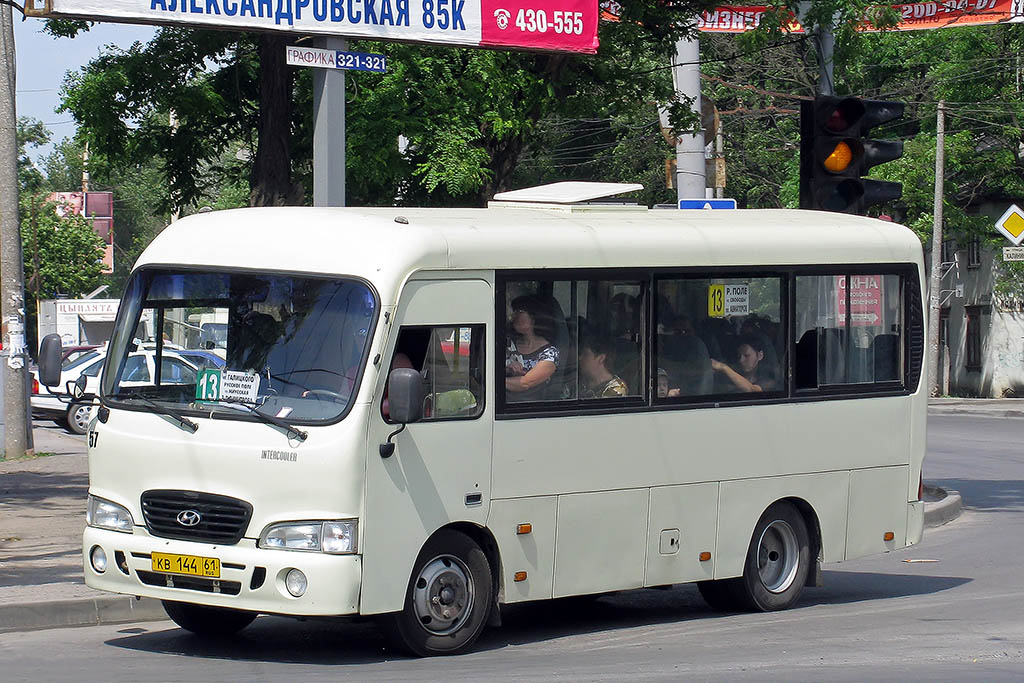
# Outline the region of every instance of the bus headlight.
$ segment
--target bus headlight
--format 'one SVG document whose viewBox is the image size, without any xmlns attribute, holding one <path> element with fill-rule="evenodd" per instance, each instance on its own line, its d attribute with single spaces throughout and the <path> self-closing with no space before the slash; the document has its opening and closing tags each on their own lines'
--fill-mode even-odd
<svg viewBox="0 0 1024 683">
<path fill-rule="evenodd" d="M 134 524 L 130 512 L 122 506 L 112 502 L 89 494 L 87 504 L 86 519 L 89 526 L 126 533 L 133 533 Z"/>
<path fill-rule="evenodd" d="M 274 549 L 322 552 L 333 554 L 351 554 L 356 552 L 357 520 L 338 520 L 321 522 L 294 522 L 271 525 L 260 535 L 259 548 Z"/>
</svg>

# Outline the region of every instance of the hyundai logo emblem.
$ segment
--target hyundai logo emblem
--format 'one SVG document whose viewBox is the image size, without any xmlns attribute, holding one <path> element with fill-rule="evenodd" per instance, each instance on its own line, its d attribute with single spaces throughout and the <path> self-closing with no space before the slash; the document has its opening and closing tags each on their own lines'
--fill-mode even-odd
<svg viewBox="0 0 1024 683">
<path fill-rule="evenodd" d="M 193 527 L 200 523 L 201 519 L 201 516 L 199 512 L 193 509 L 187 509 L 178 513 L 176 519 L 179 524 L 186 527 Z"/>
</svg>

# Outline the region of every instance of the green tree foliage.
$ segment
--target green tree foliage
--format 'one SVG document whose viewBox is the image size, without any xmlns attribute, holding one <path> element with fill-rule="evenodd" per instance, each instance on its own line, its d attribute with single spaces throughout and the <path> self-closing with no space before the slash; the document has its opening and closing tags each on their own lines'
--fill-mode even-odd
<svg viewBox="0 0 1024 683">
<path fill-rule="evenodd" d="M 49 142 L 52 136 L 41 121 L 27 117 L 19 117 L 16 130 L 17 148 L 17 168 L 19 187 L 20 191 L 25 192 L 39 191 L 46 184 L 42 173 L 37 169 L 28 155 L 28 148 L 41 146 Z"/>
<path fill-rule="evenodd" d="M 670 102 L 674 96 L 666 73 L 647 69 L 653 54 L 664 60 L 692 14 L 715 4 L 710 0 L 643 0 L 622 6 L 622 21 L 601 25 L 602 50 L 597 57 L 488 51 L 399 44 L 353 43 L 353 49 L 373 48 L 387 52 L 392 70 L 384 76 L 350 74 L 348 136 L 350 204 L 410 202 L 425 204 L 477 203 L 508 183 L 539 122 L 548 117 L 572 117 L 601 104 L 614 117 L 637 102 Z M 96 156 L 132 166 L 160 158 L 170 191 L 165 208 L 201 204 L 208 177 L 216 187 L 230 180 L 217 161 L 240 142 L 249 153 L 250 203 L 296 203 L 308 196 L 311 143 L 311 91 L 308 70 L 286 71 L 283 88 L 266 89 L 269 73 L 281 84 L 280 68 L 268 69 L 268 55 L 282 53 L 285 42 L 268 48 L 270 38 L 228 32 L 164 28 L 148 44 L 109 49 L 64 84 L 63 107 L 73 114 Z M 70 36 L 83 29 L 80 23 L 50 22 L 52 35 Z M 261 182 L 274 177 L 273 190 L 261 189 Z M 306 191 L 287 184 L 295 181 L 306 185 Z M 285 121 L 285 130 L 267 127 Z M 178 126 L 168 122 L 173 110 Z M 399 150 L 399 138 L 409 142 Z"/>
<path fill-rule="evenodd" d="M 102 274 L 103 242 L 84 217 L 70 214 L 58 216 L 56 203 L 46 200 L 45 196 L 28 194 L 21 198 L 20 207 L 26 291 L 41 299 L 54 298 L 60 295 L 75 297 L 94 289 L 100 282 Z"/>
</svg>

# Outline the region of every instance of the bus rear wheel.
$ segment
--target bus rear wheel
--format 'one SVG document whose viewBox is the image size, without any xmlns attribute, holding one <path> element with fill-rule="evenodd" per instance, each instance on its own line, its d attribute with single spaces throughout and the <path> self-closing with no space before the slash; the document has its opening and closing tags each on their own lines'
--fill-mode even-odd
<svg viewBox="0 0 1024 683">
<path fill-rule="evenodd" d="M 492 577 L 489 563 L 483 551 L 471 538 L 459 532 L 445 529 L 435 534 L 422 549 L 417 559 L 407 591 L 404 610 L 385 616 L 384 627 L 393 646 L 417 656 L 449 655 L 462 653 L 471 646 L 483 630 L 493 599 Z"/>
<path fill-rule="evenodd" d="M 794 506 L 787 502 L 777 502 L 769 507 L 762 515 L 756 526 L 749 546 L 743 575 L 733 587 L 738 597 L 748 609 L 756 611 L 773 611 L 787 609 L 797 601 L 806 582 L 810 566 L 810 544 L 807 526 L 802 516 Z"/>
<path fill-rule="evenodd" d="M 224 608 L 206 606 L 187 603 L 163 600 L 162 605 L 169 617 L 181 628 L 199 635 L 214 637 L 226 637 L 234 634 L 246 627 L 257 617 L 257 613 Z"/>
</svg>

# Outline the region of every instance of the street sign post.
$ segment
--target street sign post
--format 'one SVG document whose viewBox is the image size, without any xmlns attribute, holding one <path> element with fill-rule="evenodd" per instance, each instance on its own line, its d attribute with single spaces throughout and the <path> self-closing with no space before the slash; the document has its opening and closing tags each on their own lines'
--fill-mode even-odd
<svg viewBox="0 0 1024 683">
<path fill-rule="evenodd" d="M 726 209 L 737 209 L 737 204 L 735 199 L 729 199 L 725 198 L 721 199 L 701 198 L 703 199 L 679 199 L 678 206 L 679 209 L 699 209 L 703 210 Z"/>
</svg>

